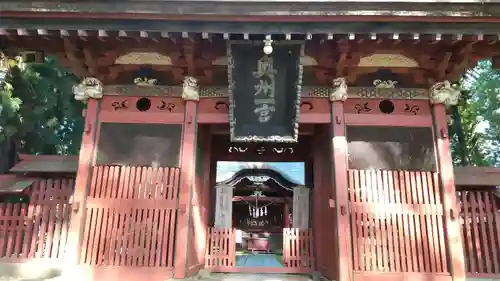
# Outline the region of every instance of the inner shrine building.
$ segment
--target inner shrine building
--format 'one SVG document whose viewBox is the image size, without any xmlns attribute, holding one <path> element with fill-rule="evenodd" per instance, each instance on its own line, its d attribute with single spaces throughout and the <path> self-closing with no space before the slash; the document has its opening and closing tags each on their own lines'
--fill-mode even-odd
<svg viewBox="0 0 500 281">
<path fill-rule="evenodd" d="M 41 2 L 37 4 L 0 1 L 0 48 L 7 57 L 19 55 L 33 63 L 43 56 L 55 56 L 81 80 L 73 89 L 75 98 L 85 103 L 85 123 L 76 178 L 70 204 L 72 211 L 63 259 L 89 280 L 162 280 L 191 277 L 203 272 L 222 272 L 311 274 L 328 280 L 351 281 L 464 281 L 466 274 L 448 130 L 448 109 L 457 104 L 461 91 L 457 84 L 465 72 L 482 59 L 494 58 L 500 54 L 499 19 L 486 13 L 500 10 L 497 4 L 416 3 L 406 2 L 299 2 L 205 1 L 99 2 Z M 285 170 L 275 169 L 264 162 L 303 162 L 303 182 L 290 178 Z M 217 179 L 217 164 L 222 161 L 252 162 L 223 179 Z"/>
</svg>

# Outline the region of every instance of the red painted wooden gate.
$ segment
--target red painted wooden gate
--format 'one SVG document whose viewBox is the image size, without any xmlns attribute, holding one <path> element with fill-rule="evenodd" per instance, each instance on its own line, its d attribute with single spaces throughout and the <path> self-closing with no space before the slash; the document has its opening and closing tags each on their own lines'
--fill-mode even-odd
<svg viewBox="0 0 500 281">
<path fill-rule="evenodd" d="M 92 179 L 88 192 L 86 215 L 80 263 L 91 267 L 95 280 L 103 280 L 111 275 L 125 280 L 129 278 L 143 278 L 146 273 L 148 280 L 163 280 L 172 277 L 174 261 L 174 245 L 178 198 L 179 168 L 128 167 L 114 166 L 98 166 L 93 168 Z"/>
<path fill-rule="evenodd" d="M 367 280 L 371 277 L 385 273 L 397 280 L 424 280 L 432 276 L 433 280 L 451 280 L 447 258 L 444 229 L 442 198 L 439 191 L 438 174 L 433 172 L 386 171 L 348 170 L 349 188 L 350 218 L 353 241 L 353 267 L 355 274 L 355 280 Z"/>
</svg>

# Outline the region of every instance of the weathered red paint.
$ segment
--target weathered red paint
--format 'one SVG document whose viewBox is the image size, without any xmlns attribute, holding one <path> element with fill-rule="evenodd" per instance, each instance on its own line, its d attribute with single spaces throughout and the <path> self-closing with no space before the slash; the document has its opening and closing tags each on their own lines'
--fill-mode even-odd
<svg viewBox="0 0 500 281">
<path fill-rule="evenodd" d="M 366 99 L 354 98 L 349 98 L 344 103 L 344 110 L 345 114 L 378 114 L 391 116 L 398 115 L 423 116 L 431 117 L 431 107 L 428 100 L 396 100 L 373 98 Z M 393 104 L 392 112 L 383 113 L 384 107 L 384 103 Z"/>
<path fill-rule="evenodd" d="M 338 269 L 338 281 L 348 281 L 353 280 L 351 275 L 352 269 L 352 255 L 350 231 L 348 211 L 347 177 L 346 171 L 348 166 L 347 161 L 347 143 L 345 130 L 346 120 L 344 113 L 344 102 L 336 101 L 331 103 L 331 119 L 332 137 L 331 141 L 332 149 L 332 175 L 334 178 L 335 202 L 335 215 L 337 223 L 337 233 L 334 234 L 339 243 L 338 252 L 338 264 L 336 265 Z"/>
<path fill-rule="evenodd" d="M 450 260 L 450 269 L 454 281 L 465 281 L 465 275 L 464 252 L 462 247 L 459 222 L 459 215 L 456 200 L 456 191 L 453 172 L 453 165 L 451 155 L 449 134 L 448 133 L 448 125 L 446 121 L 446 110 L 444 105 L 436 103 L 433 107 L 433 113 L 435 125 L 434 130 L 436 137 L 436 142 L 440 180 L 442 190 L 447 241 L 447 249 Z"/>
<path fill-rule="evenodd" d="M 78 265 L 83 235 L 83 226 L 85 219 L 85 212 L 88 186 L 90 182 L 92 161 L 97 142 L 98 114 L 100 101 L 93 99 L 89 100 L 85 114 L 85 122 L 80 153 L 78 169 L 75 182 L 75 186 L 73 195 L 71 199 L 72 209 L 72 217 L 70 223 L 69 232 L 67 242 L 67 255 L 66 259 L 72 264 Z"/>
<path fill-rule="evenodd" d="M 226 124 L 230 121 L 228 120 L 229 104 L 229 98 L 204 98 L 200 99 L 198 112 L 199 116 L 198 120 L 200 124 Z M 321 98 L 302 98 L 301 101 L 299 121 L 302 124 L 315 124 L 324 123 L 326 124 L 330 122 L 329 103 L 327 99 Z"/>
<path fill-rule="evenodd" d="M 100 122 L 121 123 L 139 123 L 178 124 L 182 123 L 184 119 L 185 103 L 181 98 L 144 97 L 124 96 L 106 96 L 102 98 L 98 119 Z M 137 102 L 141 99 L 148 99 L 151 103 L 150 108 L 146 111 L 142 112 L 137 107 Z"/>
<path fill-rule="evenodd" d="M 189 230 L 189 223 L 191 211 L 192 194 L 195 182 L 196 149 L 197 125 L 197 102 L 193 101 L 186 101 L 182 140 L 180 163 L 181 171 L 179 197 L 179 213 L 177 221 L 175 251 L 174 278 L 183 278 L 186 276 L 188 240 Z"/>
</svg>

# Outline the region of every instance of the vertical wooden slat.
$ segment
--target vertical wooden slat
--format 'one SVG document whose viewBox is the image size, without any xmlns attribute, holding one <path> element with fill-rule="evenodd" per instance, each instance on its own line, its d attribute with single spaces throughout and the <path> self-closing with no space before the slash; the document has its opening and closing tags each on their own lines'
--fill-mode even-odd
<svg viewBox="0 0 500 281">
<path fill-rule="evenodd" d="M 398 206 L 397 211 L 398 209 L 398 214 L 396 215 L 398 227 L 396 231 L 399 237 L 398 244 L 399 248 L 398 255 L 399 256 L 398 261 L 399 267 L 402 272 L 407 272 L 407 261 L 405 241 L 405 237 L 407 237 L 406 226 L 406 222 L 404 218 L 403 200 L 404 194 L 400 186 L 400 180 L 398 171 L 393 171 L 391 177 L 394 188 L 395 194 L 394 199 Z"/>
<path fill-rule="evenodd" d="M 26 233 L 25 220 L 26 220 L 27 212 L 27 204 L 21 203 L 20 204 L 20 211 L 18 215 L 17 224 L 17 229 L 15 247 L 14 252 L 16 256 L 16 258 L 20 258 L 22 255 L 22 250 L 23 242 L 28 241 L 23 239 L 23 237 Z"/>
<path fill-rule="evenodd" d="M 439 175 L 436 173 L 433 174 L 433 182 L 434 194 L 436 201 L 440 207 L 440 214 L 435 217 L 437 217 L 438 233 L 440 249 L 440 256 L 441 272 L 449 272 L 446 254 L 446 248 L 444 232 L 444 225 L 443 221 L 444 217 L 442 213 L 444 210 L 443 201 L 440 194 L 439 183 L 438 179 Z"/>
<path fill-rule="evenodd" d="M 116 230 L 119 226 L 119 220 L 118 222 L 119 214 L 119 210 L 114 208 L 109 210 L 109 214 L 108 223 L 110 228 L 107 232 L 105 241 L 104 258 L 104 264 L 109 266 L 113 264 L 115 253 L 117 252 L 115 240 L 116 234 Z M 117 194 L 114 191 L 113 194 Z"/>
<path fill-rule="evenodd" d="M 103 224 L 104 208 L 96 208 L 94 209 L 96 212 L 95 216 L 95 220 L 94 222 L 96 227 L 95 229 L 95 233 L 93 237 L 92 249 L 88 249 L 92 252 L 91 258 L 91 264 L 95 265 L 96 264 L 100 264 L 99 260 L 98 252 L 101 235 L 104 235 L 104 231 L 102 230 L 105 226 L 105 224 Z"/>
<path fill-rule="evenodd" d="M 492 200 L 492 210 L 494 214 L 494 219 L 492 228 L 494 228 L 496 233 L 495 238 L 495 250 L 496 250 L 500 249 L 500 212 L 496 211 L 500 209 L 500 205 L 497 200 Z M 498 262 L 500 265 L 500 254 L 498 257 Z M 500 266 L 497 273 L 500 274 Z M 493 194 L 492 197 L 494 196 Z"/>
<path fill-rule="evenodd" d="M 126 261 L 124 261 L 124 266 L 129 266 L 133 265 L 133 261 L 135 253 L 135 238 L 138 234 L 137 226 L 138 224 L 138 213 L 137 215 L 138 210 L 131 207 L 132 206 L 127 206 L 128 208 L 128 212 L 130 216 L 130 222 L 129 224 L 127 238 L 128 236 L 127 243 L 127 252 Z M 138 168 L 135 172 L 137 173 Z M 135 179 L 137 179 L 136 176 Z M 135 182 L 134 185 L 135 187 Z"/>
<path fill-rule="evenodd" d="M 363 220 L 362 220 L 364 232 L 363 239 L 365 258 L 364 257 L 365 263 L 365 271 L 374 270 L 372 262 L 373 257 L 373 253 L 371 249 L 371 236 L 372 238 L 371 229 L 372 229 L 370 221 L 370 202 L 371 202 L 368 190 L 369 190 L 369 177 L 366 176 L 365 171 L 358 171 L 360 175 L 360 180 L 361 186 L 360 190 L 362 194 L 363 202 L 364 202 L 362 212 L 363 210 Z"/>
<path fill-rule="evenodd" d="M 430 267 L 429 237 L 428 233 L 427 224 L 427 209 L 428 203 L 424 195 L 424 189 L 429 188 L 423 184 L 423 178 L 425 175 L 421 172 L 416 172 L 416 180 L 417 186 L 416 184 L 417 199 L 419 203 L 419 207 L 420 229 L 422 246 L 421 251 L 423 262 L 421 265 L 421 270 L 424 272 L 431 272 Z"/>
<path fill-rule="evenodd" d="M 6 210 L 5 215 L 7 219 L 4 222 L 4 239 L 6 238 L 2 244 L 0 245 L 5 248 L 5 255 L 9 258 L 12 254 L 12 249 L 14 244 L 14 240 L 12 228 L 12 218 L 14 215 L 14 204 L 10 203 L 6 203 Z"/>
<path fill-rule="evenodd" d="M 351 227 L 353 235 L 353 239 L 356 243 L 353 244 L 353 266 L 354 270 L 359 270 L 359 247 L 360 241 L 359 228 L 358 217 L 358 213 L 355 208 L 350 214 L 351 220 Z M 349 196 L 351 202 L 359 203 L 355 194 L 355 191 L 357 191 L 354 177 L 355 175 L 353 171 L 348 171 Z M 359 206 L 357 203 L 355 206 Z M 319 224 L 317 228 L 320 228 Z"/>
<path fill-rule="evenodd" d="M 50 257 L 51 250 L 53 245 L 54 225 L 54 221 L 56 214 L 55 214 L 58 201 L 56 197 L 56 193 L 59 193 L 60 189 L 60 184 L 61 184 L 60 180 L 54 181 L 49 179 L 48 182 L 49 189 L 47 193 L 47 202 L 46 200 L 47 208 L 47 230 L 46 243 L 43 255 L 45 257 Z"/>
<path fill-rule="evenodd" d="M 485 206 L 483 198 L 484 192 L 477 192 L 476 195 L 479 212 L 478 217 L 480 224 L 479 224 L 481 236 L 480 242 L 483 247 L 484 262 L 485 269 L 487 273 L 491 273 L 492 271 L 491 257 L 490 256 L 489 245 L 492 245 L 488 241 L 487 237 L 488 231 L 486 223 L 486 219 L 487 215 L 485 211 Z"/>
<path fill-rule="evenodd" d="M 485 206 L 485 211 L 487 214 L 487 220 L 488 224 L 487 227 L 488 241 L 489 241 L 488 245 L 491 249 L 489 250 L 492 266 L 491 273 L 496 273 L 500 272 L 500 265 L 498 259 L 498 252 L 500 250 L 499 246 L 496 241 L 496 237 L 494 229 L 494 213 L 497 210 L 494 210 L 492 202 L 496 199 L 492 197 L 493 193 L 484 191 L 483 194 L 484 201 L 483 202 Z"/>
<path fill-rule="evenodd" d="M 154 246 L 151 242 L 152 242 L 153 234 L 155 232 L 154 215 L 155 209 L 149 209 L 148 212 L 147 226 L 146 233 L 145 258 L 144 256 L 146 266 L 150 266 L 154 265 L 150 258 L 152 254 L 153 256 L 155 251 Z M 153 194 L 155 188 L 155 184 L 151 189 L 151 194 Z"/>
<path fill-rule="evenodd" d="M 409 262 L 411 265 L 411 272 L 418 272 L 418 264 L 417 241 L 415 233 L 416 233 L 415 218 L 414 212 L 412 207 L 414 203 L 413 199 L 414 199 L 412 190 L 411 173 L 408 171 L 404 171 L 404 185 L 406 193 L 407 198 L 408 210 L 409 234 L 410 244 L 411 258 L 409 258 Z"/>
<path fill-rule="evenodd" d="M 94 233 L 97 226 L 96 221 L 96 214 L 97 210 L 92 208 L 86 209 L 86 219 L 84 229 L 84 237 L 82 245 L 80 261 L 85 264 L 89 264 L 91 259 L 94 239 Z"/>
<path fill-rule="evenodd" d="M 423 250 L 422 243 L 421 222 L 420 218 L 421 216 L 418 210 L 419 204 L 417 180 L 416 176 L 417 172 L 410 172 L 410 182 L 409 191 L 411 191 L 411 196 L 413 205 L 412 212 L 413 221 L 415 225 L 414 239 L 415 239 L 414 244 L 415 248 L 413 249 L 415 250 L 414 254 L 417 259 L 417 263 L 415 264 L 416 268 L 416 272 L 424 272 L 423 265 Z M 415 207 L 417 208 L 415 211 Z"/>
<path fill-rule="evenodd" d="M 429 193 L 429 201 L 432 207 L 432 212 L 430 218 L 430 223 L 432 231 L 432 237 L 431 241 L 433 246 L 433 250 L 431 254 L 433 255 L 433 264 L 435 272 L 443 272 L 440 260 L 441 255 L 440 254 L 439 227 L 438 221 L 441 221 L 442 217 L 440 215 L 442 212 L 442 206 L 438 200 L 436 196 L 436 187 L 433 180 L 433 173 L 428 172 L 426 176 L 427 180 L 427 184 Z"/>
<path fill-rule="evenodd" d="M 358 171 L 350 171 L 354 178 L 354 185 L 350 185 L 354 190 L 354 194 L 356 198 L 356 202 L 359 203 L 357 210 L 356 208 L 356 212 L 357 222 L 351 226 L 357 228 L 357 243 L 354 247 L 358 248 L 359 262 L 357 269 L 360 270 L 365 270 L 366 266 L 366 262 L 365 243 L 366 239 L 363 233 L 365 232 L 363 228 L 364 218 L 364 206 L 365 202 L 363 202 L 362 191 L 360 181 L 360 175 Z"/>
<path fill-rule="evenodd" d="M 385 268 L 385 272 L 392 272 L 396 271 L 394 262 L 395 258 L 394 255 L 395 249 L 394 245 L 393 234 L 392 215 L 395 211 L 393 208 L 391 197 L 392 197 L 392 189 L 389 185 L 389 181 L 387 171 L 383 171 L 381 175 L 382 183 L 381 187 L 382 191 L 383 204 L 392 207 L 385 208 L 384 221 L 384 229 L 386 233 L 387 237 L 386 241 L 387 245 L 385 248 L 387 258 L 387 262 Z"/>
<path fill-rule="evenodd" d="M 38 243 L 36 252 L 36 256 L 37 258 L 41 258 L 42 257 L 46 239 L 45 239 L 48 222 L 48 207 L 46 204 L 46 200 L 48 193 L 48 191 L 49 187 L 47 182 L 46 181 L 42 181 L 41 204 L 41 216 L 37 219 L 41 221 L 40 222 L 39 232 Z"/>
<path fill-rule="evenodd" d="M 399 240 L 399 232 L 402 230 L 398 227 L 397 222 L 398 212 L 399 212 L 396 199 L 396 191 L 394 183 L 394 176 L 392 171 L 384 171 L 385 185 L 386 183 L 385 189 L 387 190 L 388 194 L 387 202 L 393 206 L 389 214 L 389 221 L 388 223 L 389 227 L 389 232 L 391 237 L 390 242 L 392 246 L 389 250 L 391 257 L 391 262 L 392 262 L 390 270 L 397 272 L 401 272 Z"/>
<path fill-rule="evenodd" d="M 59 249 L 61 241 L 61 235 L 63 220 L 62 216 L 63 214 L 63 210 L 65 203 L 64 192 L 68 187 L 68 180 L 64 179 L 60 179 L 55 193 L 54 194 L 54 198 L 56 201 L 54 213 L 54 232 L 52 242 L 52 249 L 50 255 L 52 258 L 58 257 Z"/>
</svg>

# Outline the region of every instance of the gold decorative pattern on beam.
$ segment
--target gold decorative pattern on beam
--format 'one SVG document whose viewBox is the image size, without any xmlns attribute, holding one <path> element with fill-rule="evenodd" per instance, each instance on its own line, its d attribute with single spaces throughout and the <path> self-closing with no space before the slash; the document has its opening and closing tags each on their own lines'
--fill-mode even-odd
<svg viewBox="0 0 500 281">
<path fill-rule="evenodd" d="M 317 66 L 318 64 L 318 62 L 313 57 L 309 56 L 302 56 L 300 59 L 300 64 L 301 62 L 302 66 Z M 228 60 L 226 56 L 222 56 L 215 59 L 212 63 L 214 65 L 223 66 L 227 66 L 228 62 Z"/>
<path fill-rule="evenodd" d="M 421 88 L 387 88 L 365 87 L 348 87 L 347 92 L 349 98 L 357 98 L 378 99 L 383 98 L 392 99 L 425 100 L 429 100 L 429 90 Z M 154 85 L 147 88 L 133 85 L 104 85 L 104 95 L 142 96 L 158 96 L 181 97 L 182 90 L 182 86 L 158 86 Z M 301 97 L 325 98 L 329 98 L 333 89 L 332 87 L 306 86 L 302 90 Z M 199 98 L 207 98 L 228 97 L 227 87 L 209 87 L 199 86 Z"/>
<path fill-rule="evenodd" d="M 410 58 L 403 55 L 397 54 L 373 54 L 373 55 L 362 57 L 358 63 L 358 67 L 391 67 L 412 68 L 418 68 L 419 66 L 418 62 Z"/>
<path fill-rule="evenodd" d="M 131 52 L 117 58 L 115 61 L 115 64 L 122 65 L 131 65 L 129 64 L 136 65 L 172 65 L 172 61 L 170 57 L 156 52 Z"/>
</svg>

